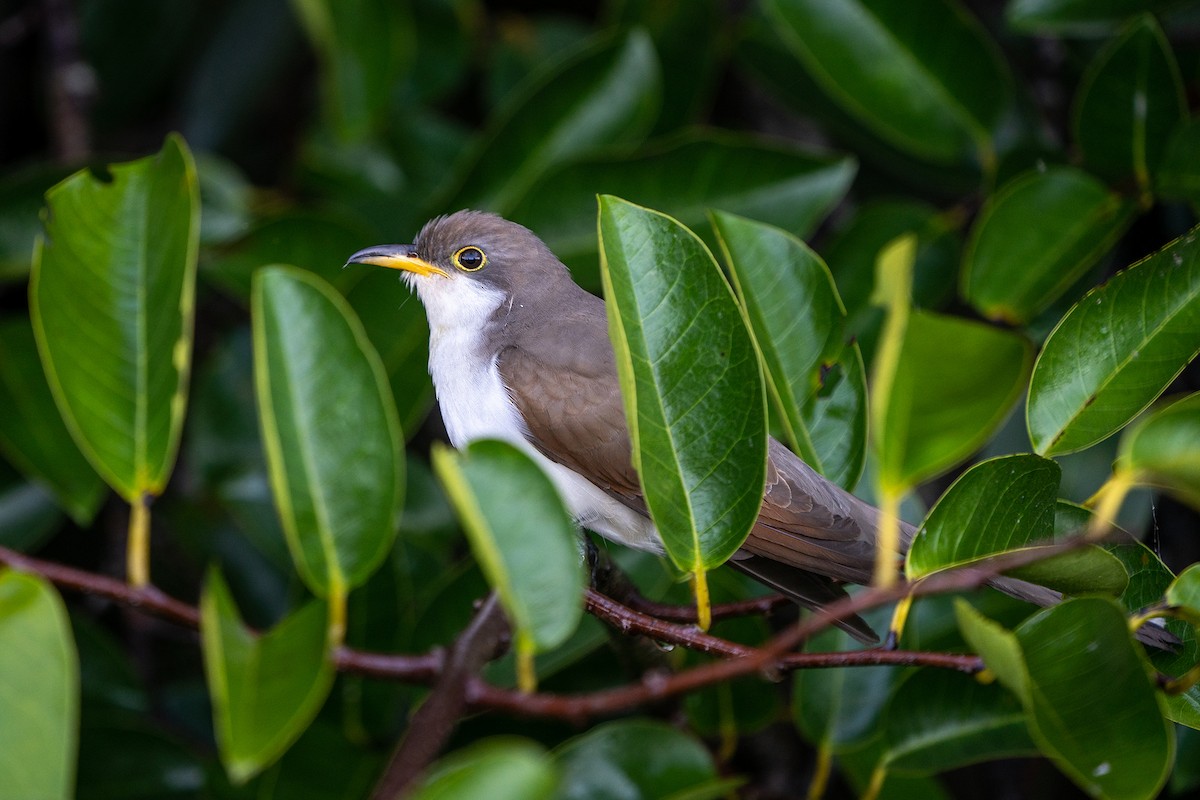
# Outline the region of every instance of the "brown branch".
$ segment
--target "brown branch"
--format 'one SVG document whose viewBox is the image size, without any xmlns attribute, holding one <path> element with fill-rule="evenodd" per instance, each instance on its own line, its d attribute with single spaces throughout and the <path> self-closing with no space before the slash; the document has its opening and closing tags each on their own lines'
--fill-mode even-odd
<svg viewBox="0 0 1200 800">
<path fill-rule="evenodd" d="M 372 794 L 372 800 L 392 800 L 402 795 L 412 786 L 442 749 L 466 711 L 468 683 L 477 677 L 484 665 L 495 657 L 509 630 L 497 595 L 494 591 L 486 600 L 467 627 L 457 638 L 448 655 L 441 674 L 428 697 L 414 715 Z"/>
</svg>

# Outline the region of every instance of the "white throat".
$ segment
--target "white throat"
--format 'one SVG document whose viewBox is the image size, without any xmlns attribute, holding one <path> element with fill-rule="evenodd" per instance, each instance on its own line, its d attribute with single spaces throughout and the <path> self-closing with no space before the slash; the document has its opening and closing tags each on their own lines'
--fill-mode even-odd
<svg viewBox="0 0 1200 800">
<path fill-rule="evenodd" d="M 551 478 L 577 522 L 609 538 L 637 548 L 662 554 L 663 548 L 651 520 L 624 505 L 574 471 L 545 457 L 527 439 L 528 430 L 502 381 L 497 362 L 498 354 L 480 346 L 493 313 L 507 300 L 503 292 L 478 282 L 455 276 L 443 279 L 439 276 L 419 277 L 406 272 L 404 277 L 417 292 L 425 308 L 430 328 L 429 371 L 450 442 L 458 449 L 477 439 L 492 438 L 509 442 L 533 458 Z"/>
</svg>

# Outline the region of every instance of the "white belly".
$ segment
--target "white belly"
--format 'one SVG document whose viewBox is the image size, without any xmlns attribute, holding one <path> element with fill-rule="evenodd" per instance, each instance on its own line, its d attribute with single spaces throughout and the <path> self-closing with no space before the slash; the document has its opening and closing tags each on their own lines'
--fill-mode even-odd
<svg viewBox="0 0 1200 800">
<path fill-rule="evenodd" d="M 526 427 L 501 380 L 495 357 L 478 355 L 472 345 L 482 333 L 482 323 L 503 300 L 499 294 L 473 293 L 472 302 L 464 303 L 460 293 L 454 312 L 456 319 L 443 323 L 431 307 L 441 298 L 428 298 L 421 292 L 431 324 L 429 369 L 449 439 L 456 448 L 462 448 L 471 441 L 484 438 L 499 439 L 513 444 L 532 458 L 552 480 L 565 504 L 579 524 L 607 538 L 636 548 L 662 554 L 664 550 L 652 522 L 646 517 L 629 508 L 574 471 L 547 458 L 528 442 Z"/>
</svg>

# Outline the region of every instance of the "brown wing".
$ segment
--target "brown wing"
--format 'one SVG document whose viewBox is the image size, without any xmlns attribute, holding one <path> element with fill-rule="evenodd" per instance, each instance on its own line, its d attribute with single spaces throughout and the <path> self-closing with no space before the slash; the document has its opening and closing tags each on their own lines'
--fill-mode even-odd
<svg viewBox="0 0 1200 800">
<path fill-rule="evenodd" d="M 508 331 L 509 344 L 499 352 L 498 368 L 512 400 L 525 421 L 533 444 L 547 457 L 589 478 L 592 482 L 642 511 L 640 484 L 631 462 L 631 447 L 602 302 L 588 294 L 594 304 L 585 298 L 576 298 L 577 306 L 560 310 L 553 321 L 525 329 L 518 325 Z"/>
</svg>

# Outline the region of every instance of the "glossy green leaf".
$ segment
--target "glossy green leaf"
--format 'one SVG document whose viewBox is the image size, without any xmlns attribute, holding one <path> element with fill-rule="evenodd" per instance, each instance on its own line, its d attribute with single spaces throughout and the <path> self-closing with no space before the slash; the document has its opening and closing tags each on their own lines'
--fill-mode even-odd
<svg viewBox="0 0 1200 800">
<path fill-rule="evenodd" d="M 362 138 L 380 121 L 394 84 L 411 61 L 415 34 L 410 25 L 406 6 L 381 0 L 292 0 L 292 4 L 320 59 L 324 105 L 343 138 L 350 140 Z"/>
<path fill-rule="evenodd" d="M 292 555 L 303 579 L 317 595 L 336 597 L 366 580 L 388 552 L 394 538 L 402 500 L 404 465 L 401 452 L 399 424 L 382 364 L 345 299 L 321 279 L 297 268 L 276 266 L 263 269 L 255 277 L 252 304 L 257 399 L 273 493 Z"/>
<path fill-rule="evenodd" d="M 911 486 L 952 466 L 981 446 L 1003 421 L 1024 388 L 1032 360 L 1032 346 L 1019 335 L 968 320 L 914 310 L 898 342 L 895 372 L 886 390 L 876 389 L 881 409 L 876 426 L 882 480 L 894 486 Z"/>
<path fill-rule="evenodd" d="M 825 262 L 801 241 L 780 229 L 730 214 L 715 212 L 711 218 L 737 293 L 748 316 L 755 342 L 763 360 L 768 388 L 779 412 L 788 443 L 814 469 L 845 488 L 853 488 L 862 471 L 866 441 L 865 378 L 861 372 L 843 382 L 846 389 L 864 391 L 841 405 L 819 402 L 837 389 L 826 374 L 838 363 L 846 370 L 861 369 L 861 358 L 843 358 L 843 352 L 855 348 L 844 341 L 845 312 Z"/>
<path fill-rule="evenodd" d="M 730 781 L 720 781 L 711 754 L 701 742 L 665 723 L 649 720 L 631 719 L 605 723 L 567 741 L 552 754 L 561 776 L 560 789 L 555 795 L 556 800 L 619 800 L 632 797 L 658 798 L 686 797 L 690 800 L 729 797 Z"/>
<path fill-rule="evenodd" d="M 1116 179 L 1135 177 L 1140 187 L 1146 189 L 1165 152 L 1169 138 L 1186 112 L 1181 76 L 1169 43 L 1154 18 L 1147 14 L 1140 17 L 1098 54 L 1083 78 L 1074 108 L 1074 133 L 1087 166 L 1105 177 Z"/>
<path fill-rule="evenodd" d="M 910 674 L 897 688 L 888 707 L 883 729 L 884 759 L 889 771 L 930 775 L 985 760 L 1038 755 L 1026 729 L 1024 709 L 1016 698 L 997 684 L 983 684 L 974 677 L 944 670 L 922 669 Z"/>
<path fill-rule="evenodd" d="M 1096 443 L 1116 432 L 1151 403 L 1200 350 L 1200 246 L 1193 231 L 1152 256 L 1123 271 L 1082 298 L 1058 324 L 1046 342 L 1032 373 L 1027 408 L 1027 424 L 1035 452 L 1046 456 L 1074 452 Z"/>
<path fill-rule="evenodd" d="M 1200 564 L 1192 564 L 1179 575 L 1167 589 L 1165 597 L 1168 605 L 1179 608 L 1193 624 L 1200 625 Z"/>
<path fill-rule="evenodd" d="M 433 466 L 463 524 L 476 559 L 492 587 L 496 590 L 514 631 L 515 646 L 520 660 L 557 646 L 567 639 L 578 625 L 582 613 L 583 571 L 577 539 L 577 528 L 549 478 L 530 457 L 504 441 L 482 440 L 471 443 L 463 453 L 440 447 L 433 451 Z"/>
<path fill-rule="evenodd" d="M 510 217 L 536 231 L 572 270 L 578 282 L 598 284 L 595 215 L 596 193 L 612 194 L 667 213 L 695 230 L 704 231 L 707 210 L 716 208 L 776 225 L 798 236 L 808 236 L 843 197 L 855 175 L 856 165 L 851 159 L 822 156 L 774 142 L 722 132 L 694 131 L 645 147 L 633 155 L 606 155 L 575 162 L 547 173 L 514 208 Z"/>
<path fill-rule="evenodd" d="M 1118 240 L 1132 220 L 1135 204 L 1110 191 L 1094 177 L 1074 168 L 1065 166 L 1026 173 L 1009 183 L 988 201 L 973 229 L 965 252 L 961 285 L 963 296 L 985 316 L 1008 323 L 1025 324 L 1059 297 Z"/>
<path fill-rule="evenodd" d="M 1019 640 L 1013 633 L 994 621 L 986 617 L 961 598 L 956 598 L 954 602 L 956 619 L 963 636 L 973 651 L 981 657 L 989 670 L 1015 695 L 1027 706 L 1030 693 L 1030 682 Z"/>
<path fill-rule="evenodd" d="M 109 168 L 110 181 L 81 171 L 47 193 L 46 237 L 36 248 L 30 291 L 31 315 L 41 355 L 57 404 L 82 451 L 107 482 L 129 501 L 161 492 L 172 470 L 183 420 L 191 352 L 194 288 L 199 226 L 199 204 L 196 176 L 190 153 L 181 139 L 172 134 L 159 154 Z"/>
<path fill-rule="evenodd" d="M 1013 455 L 993 459 L 974 465 L 955 481 L 931 510 L 915 536 L 906 563 L 906 574 L 910 580 L 944 569 L 968 563 L 998 553 L 1036 543 L 1049 542 L 1053 534 L 1056 505 L 1061 470 L 1056 462 L 1033 455 Z"/>
<path fill-rule="evenodd" d="M 1011 97 L 1011 80 L 1000 54 L 982 26 L 958 5 L 944 0 L 921 0 L 917 3 L 888 0 L 771 0 L 766 4 L 791 49 L 831 99 L 892 145 L 926 160 L 951 164 L 973 156 L 985 164 L 992 159 L 995 147 L 991 137 Z"/>
<path fill-rule="evenodd" d="M 9 570 L 0 570 L 0 769 L 4 794 L 11 797 L 68 800 L 74 796 L 76 747 L 79 707 L 79 667 L 70 625 L 63 603 L 50 584 L 42 578 Z"/>
<path fill-rule="evenodd" d="M 659 68 L 653 47 L 645 32 L 634 31 L 629 36 L 592 45 L 563 64 L 553 64 L 533 79 L 492 120 L 481 144 L 468 156 L 453 195 L 437 205 L 441 208 L 478 208 L 507 213 L 541 175 L 554 166 L 595 149 L 622 144 L 635 144 L 645 137 L 657 116 L 660 90 Z M 593 196 L 601 187 L 592 186 Z"/>
<path fill-rule="evenodd" d="M 1115 798 L 1155 798 L 1171 767 L 1174 741 L 1169 723 L 1164 720 L 1142 649 L 1131 640 L 1124 615 L 1112 602 L 1097 598 L 1078 598 L 1040 612 L 1016 630 L 1030 678 L 1029 706 L 1035 739 L 1065 773 L 1089 793 Z"/>
<path fill-rule="evenodd" d="M 1006 7 L 1006 21 L 1015 30 L 1031 33 L 1053 33 L 1076 36 L 1093 36 L 1109 34 L 1123 22 L 1146 11 L 1161 11 L 1178 4 L 1178 0 L 1011 0 Z"/>
<path fill-rule="evenodd" d="M 1135 425 L 1122 437 L 1118 464 L 1121 469 L 1132 471 L 1139 481 L 1152 483 L 1166 488 L 1200 508 L 1200 393 L 1194 393 L 1155 412 Z"/>
<path fill-rule="evenodd" d="M 1156 194 L 1164 199 L 1189 201 L 1194 206 L 1200 203 L 1200 119 L 1193 117 L 1180 121 L 1173 132 L 1154 178 Z"/>
<path fill-rule="evenodd" d="M 559 780 L 557 771 L 549 757 L 538 745 L 526 740 L 494 738 L 482 741 L 453 753 L 434 765 L 432 771 L 412 796 L 413 800 L 460 800 L 464 798 L 485 797 L 491 800 L 548 800 L 554 796 Z"/>
<path fill-rule="evenodd" d="M 738 549 L 754 523 L 762 500 L 766 463 L 766 396 L 753 341 L 733 294 L 711 254 L 696 236 L 670 217 L 610 196 L 601 196 L 599 221 L 602 267 L 609 321 L 633 444 L 633 456 L 648 506 L 672 561 L 682 570 L 699 574 L 722 563 Z"/>
<path fill-rule="evenodd" d="M 324 603 L 313 601 L 262 635 L 245 627 L 223 578 L 215 569 L 209 573 L 200 602 L 202 647 L 219 753 L 228 774 L 235 783 L 242 784 L 278 759 L 311 723 L 332 687 L 334 671 Z"/>
<path fill-rule="evenodd" d="M 1117 598 L 1126 591 L 1128 584 L 1128 575 L 1121 561 L 1097 545 L 1052 556 L 1008 572 L 1013 577 L 1051 588 L 1068 595 L 1085 594 L 1106 594 Z"/>
<path fill-rule="evenodd" d="M 0 320 L 0 408 L 6 409 L 0 416 L 0 452 L 28 476 L 42 483 L 52 490 L 59 504 L 81 525 L 89 524 L 104 495 L 104 483 L 80 453 L 56 408 L 39 361 L 34 335 L 28 321 L 22 317 Z"/>
</svg>

